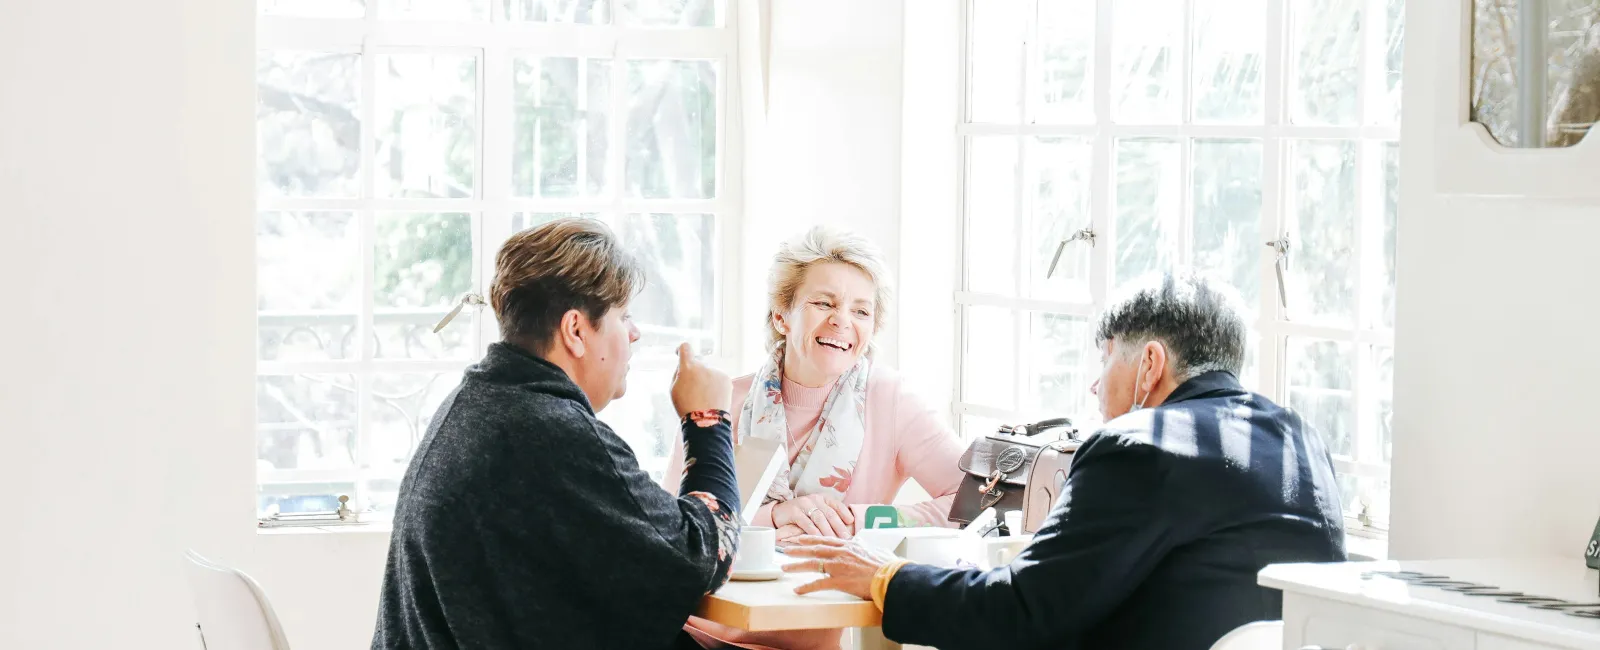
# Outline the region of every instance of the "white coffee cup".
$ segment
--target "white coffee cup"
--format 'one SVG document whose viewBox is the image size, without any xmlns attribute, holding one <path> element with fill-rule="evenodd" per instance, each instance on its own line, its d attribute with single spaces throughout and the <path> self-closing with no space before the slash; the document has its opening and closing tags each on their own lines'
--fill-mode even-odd
<svg viewBox="0 0 1600 650">
<path fill-rule="evenodd" d="M 1010 510 L 1003 514 L 1006 527 L 1010 536 L 1019 536 L 1023 534 L 1023 512 L 1020 510 Z"/>
<path fill-rule="evenodd" d="M 732 569 L 736 572 L 767 571 L 777 568 L 775 546 L 776 542 L 775 529 L 769 527 L 745 526 L 741 530 L 740 545 Z"/>
</svg>

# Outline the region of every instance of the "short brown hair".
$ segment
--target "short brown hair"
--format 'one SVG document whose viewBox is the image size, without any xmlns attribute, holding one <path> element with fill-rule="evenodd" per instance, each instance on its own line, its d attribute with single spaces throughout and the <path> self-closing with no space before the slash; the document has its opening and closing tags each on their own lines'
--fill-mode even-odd
<svg viewBox="0 0 1600 650">
<path fill-rule="evenodd" d="M 624 305 L 644 286 L 644 273 L 638 262 L 621 245 L 606 225 L 594 219 L 563 218 L 514 234 L 501 248 L 496 257 L 496 270 L 489 299 L 503 339 L 542 354 L 555 339 L 560 320 L 568 310 L 578 309 L 598 327 L 606 311 Z"/>
</svg>

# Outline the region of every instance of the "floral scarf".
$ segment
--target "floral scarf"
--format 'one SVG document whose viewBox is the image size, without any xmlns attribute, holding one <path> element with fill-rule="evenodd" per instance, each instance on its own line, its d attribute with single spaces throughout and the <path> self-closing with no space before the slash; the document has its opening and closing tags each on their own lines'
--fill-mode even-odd
<svg viewBox="0 0 1600 650">
<path fill-rule="evenodd" d="M 782 502 L 796 497 L 820 493 L 842 500 L 847 490 L 864 441 L 866 392 L 871 362 L 864 356 L 839 378 L 825 401 L 817 424 L 801 441 L 801 451 L 790 466 L 780 469 L 766 496 L 766 501 Z M 782 396 L 782 353 L 781 349 L 755 374 L 751 389 L 741 408 L 736 439 L 741 441 L 750 436 L 777 441 L 784 458 L 790 457 L 789 436 Z"/>
</svg>

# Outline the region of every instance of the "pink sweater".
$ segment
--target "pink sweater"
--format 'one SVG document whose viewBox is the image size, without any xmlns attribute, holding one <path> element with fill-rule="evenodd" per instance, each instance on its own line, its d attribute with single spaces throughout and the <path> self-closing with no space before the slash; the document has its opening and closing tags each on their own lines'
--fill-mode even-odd
<svg viewBox="0 0 1600 650">
<path fill-rule="evenodd" d="M 905 390 L 897 373 L 883 366 L 874 366 L 867 385 L 866 428 L 862 448 L 843 502 L 851 507 L 858 528 L 864 520 L 867 506 L 890 503 L 906 481 L 913 478 L 933 498 L 922 503 L 899 505 L 901 513 L 923 525 L 954 526 L 946 518 L 962 477 L 957 463 L 965 448 L 923 400 Z M 790 443 L 790 463 L 800 452 L 793 443 L 804 437 L 817 422 L 831 386 L 808 388 L 785 379 L 782 390 Z M 681 479 L 683 454 L 680 442 L 676 443 L 663 480 L 665 488 L 675 493 Z M 734 427 L 737 431 L 740 409 L 754 380 L 751 374 L 733 380 Z M 751 525 L 772 527 L 771 503 L 760 507 Z"/>
<path fill-rule="evenodd" d="M 897 373 L 883 366 L 873 366 L 868 382 L 863 446 L 843 501 L 852 508 L 858 530 L 865 520 L 865 509 L 870 505 L 890 503 L 906 481 L 913 478 L 934 498 L 920 503 L 898 505 L 903 518 L 911 518 L 925 525 L 954 527 L 946 518 L 963 475 L 957 462 L 966 448 L 923 400 L 905 390 Z M 823 629 L 752 633 L 691 616 L 685 630 L 704 646 L 789 650 L 834 650 L 840 647 L 841 631 Z M 816 424 L 831 387 L 807 388 L 785 379 L 782 387 L 791 464 L 800 451 L 793 445 Z M 680 440 L 675 447 L 662 483 L 670 491 L 676 494 L 682 473 L 683 454 Z M 740 408 L 753 382 L 753 374 L 733 380 L 733 422 L 737 431 Z M 751 525 L 772 526 L 771 504 L 760 507 Z"/>
</svg>

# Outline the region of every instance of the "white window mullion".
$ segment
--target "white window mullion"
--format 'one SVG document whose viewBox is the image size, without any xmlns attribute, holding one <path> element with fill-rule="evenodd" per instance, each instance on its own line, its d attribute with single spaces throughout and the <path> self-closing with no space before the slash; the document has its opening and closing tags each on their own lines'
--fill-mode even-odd
<svg viewBox="0 0 1600 650">
<path fill-rule="evenodd" d="M 477 273 L 481 295 L 488 299 L 494 276 L 494 260 L 499 248 L 511 235 L 511 214 L 509 203 L 513 180 L 511 171 L 514 163 L 514 68 L 512 50 L 490 46 L 484 50 L 480 85 L 482 133 L 482 151 L 480 191 L 483 201 L 474 249 L 477 254 Z M 488 345 L 499 339 L 498 326 L 492 310 L 486 306 L 478 311 L 477 323 L 478 349 L 486 352 Z"/>
<path fill-rule="evenodd" d="M 372 346 L 375 330 L 375 264 L 376 214 L 369 203 L 358 210 L 360 251 L 358 298 L 361 306 L 355 334 L 357 338 L 356 359 L 362 365 L 370 364 L 376 351 Z M 361 198 L 368 202 L 377 196 L 377 171 L 376 156 L 378 51 L 364 37 L 361 43 L 360 105 L 361 125 L 360 177 L 362 189 Z M 367 504 L 364 485 L 360 478 L 370 464 L 365 451 L 371 447 L 370 433 L 372 389 L 370 371 L 354 373 L 357 390 L 355 435 L 357 442 L 353 457 L 357 470 L 355 495 L 351 495 L 355 504 Z M 377 23 L 378 7 L 369 7 L 366 21 L 368 29 Z"/>
<path fill-rule="evenodd" d="M 1258 305 L 1261 321 L 1273 325 L 1260 328 L 1257 350 L 1258 388 L 1264 395 L 1282 405 L 1289 404 L 1283 357 L 1287 341 L 1278 326 L 1287 316 L 1281 304 L 1275 265 L 1277 254 L 1267 248 L 1261 258 Z M 1266 22 L 1263 70 L 1263 118 L 1269 132 L 1285 128 L 1286 100 L 1289 84 L 1286 76 L 1288 19 L 1285 0 L 1266 0 Z M 1287 155 L 1282 138 L 1268 137 L 1262 140 L 1262 165 L 1261 242 L 1252 243 L 1265 248 L 1265 242 L 1282 236 L 1286 226 L 1285 212 L 1287 205 L 1285 163 Z"/>
<path fill-rule="evenodd" d="M 1096 0 L 1094 48 L 1091 60 L 1093 71 L 1091 76 L 1095 126 L 1092 147 L 1090 206 L 1091 226 L 1096 235 L 1091 251 L 1090 276 L 1090 300 L 1097 310 L 1107 303 L 1113 276 L 1111 266 L 1113 258 L 1112 249 L 1115 243 L 1113 193 L 1115 178 L 1114 155 L 1110 130 L 1112 106 L 1111 92 L 1112 60 L 1113 0 Z"/>
<path fill-rule="evenodd" d="M 625 164 L 626 148 L 626 127 L 629 115 L 629 108 L 627 104 L 627 75 L 628 61 L 620 56 L 618 50 L 614 49 L 605 56 L 612 59 L 610 72 L 608 129 L 607 164 L 608 187 L 606 197 L 610 199 L 609 218 L 620 219 L 624 213 L 623 198 L 626 194 Z"/>
<path fill-rule="evenodd" d="M 738 58 L 736 51 L 721 58 L 717 69 L 715 139 L 716 168 L 714 172 L 716 196 L 727 208 L 712 212 L 715 226 L 714 241 L 721 256 L 714 260 L 713 277 L 724 278 L 740 265 L 737 242 L 742 241 L 736 216 L 739 212 L 735 206 L 743 204 L 742 185 L 729 178 L 743 171 L 743 150 L 731 134 L 742 122 L 739 78 L 735 64 Z M 740 365 L 738 355 L 744 344 L 738 337 L 739 328 L 733 325 L 743 314 L 738 297 L 742 292 L 728 290 L 725 282 L 714 282 L 712 304 L 722 306 L 712 326 L 715 332 L 716 354 L 734 366 Z M 726 25 L 738 25 L 732 6 L 721 14 L 727 17 Z M 585 149 L 587 125 L 587 119 L 580 133 L 580 152 Z M 724 27 L 723 31 L 736 35 L 734 27 Z M 586 158 L 580 153 L 580 170 Z"/>
</svg>

